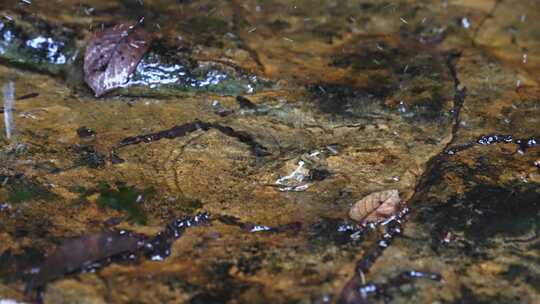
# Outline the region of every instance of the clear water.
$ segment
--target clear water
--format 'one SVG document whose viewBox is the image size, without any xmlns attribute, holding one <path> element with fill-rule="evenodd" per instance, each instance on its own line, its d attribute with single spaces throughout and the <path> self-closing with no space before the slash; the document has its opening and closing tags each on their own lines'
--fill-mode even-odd
<svg viewBox="0 0 540 304">
<path fill-rule="evenodd" d="M 171 1 L 32 0 L 0 2 L 0 84 L 3 88 L 0 135 L 0 302 L 186 303 L 536 303 L 540 301 L 539 225 L 540 213 L 540 55 L 540 4 L 536 1 L 280 1 Z M 87 45 L 96 32 L 134 21 L 152 37 L 150 47 L 124 84 L 97 99 L 85 81 L 84 60 Z M 369 225 L 349 219 L 350 206 L 372 192 L 398 189 L 404 207 Z"/>
</svg>

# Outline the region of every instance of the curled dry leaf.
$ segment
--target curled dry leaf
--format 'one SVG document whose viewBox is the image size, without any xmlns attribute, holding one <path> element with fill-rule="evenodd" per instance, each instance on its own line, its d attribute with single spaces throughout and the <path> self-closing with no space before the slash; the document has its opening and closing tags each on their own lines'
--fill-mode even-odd
<svg viewBox="0 0 540 304">
<path fill-rule="evenodd" d="M 135 69 L 142 57 L 147 51 L 149 47 L 151 38 L 150 34 L 137 24 L 120 24 L 96 33 L 91 38 L 86 49 L 84 61 L 84 70 L 85 80 L 92 89 L 97 97 L 98 97 L 111 90 L 123 86 Z"/>
<path fill-rule="evenodd" d="M 349 212 L 350 218 L 356 221 L 365 223 L 368 222 L 376 222 L 398 213 L 404 203 L 400 199 L 398 190 L 393 189 L 384 191 L 372 193 L 358 201 L 353 205 Z"/>
</svg>

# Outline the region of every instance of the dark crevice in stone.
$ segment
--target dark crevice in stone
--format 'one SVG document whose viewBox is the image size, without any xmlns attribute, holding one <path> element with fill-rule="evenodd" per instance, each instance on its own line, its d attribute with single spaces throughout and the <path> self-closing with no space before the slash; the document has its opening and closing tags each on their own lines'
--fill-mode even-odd
<svg viewBox="0 0 540 304">
<path fill-rule="evenodd" d="M 345 286 L 341 292 L 338 303 L 342 304 L 351 303 L 366 303 L 366 295 L 362 294 L 362 286 L 367 286 L 364 283 L 364 274 L 368 273 L 370 269 L 376 261 L 391 244 L 396 237 L 401 235 L 403 231 L 403 225 L 406 221 L 406 217 L 409 212 L 409 208 L 404 208 L 402 211 L 386 224 L 385 232 L 379 242 L 373 247 L 369 249 L 362 259 L 357 262 L 354 275 Z M 363 231 L 359 231 L 357 234 L 361 235 Z"/>
<path fill-rule="evenodd" d="M 448 55 L 447 60 L 447 66 L 450 72 L 450 74 L 454 82 L 454 105 L 452 111 L 454 122 L 452 130 L 452 138 L 451 142 L 453 142 L 459 129 L 461 108 L 463 107 L 467 93 L 466 88 L 462 86 L 458 78 L 457 73 L 456 64 L 461 56 L 461 52 L 453 52 Z"/>
<path fill-rule="evenodd" d="M 39 93 L 35 92 L 31 93 L 30 93 L 17 97 L 16 100 L 21 101 L 19 100 L 24 100 L 34 98 L 39 96 Z"/>
<path fill-rule="evenodd" d="M 423 196 L 424 191 L 429 185 L 431 181 L 436 180 L 439 176 L 440 172 L 439 168 L 448 156 L 446 152 L 449 150 L 457 138 L 457 134 L 459 130 L 460 122 L 460 114 L 467 95 L 467 91 L 465 87 L 461 85 L 457 73 L 456 64 L 462 54 L 459 52 L 451 52 L 447 58 L 447 66 L 450 72 L 450 74 L 454 82 L 454 103 L 452 111 L 454 121 L 452 127 L 452 138 L 442 150 L 442 151 L 430 159 L 427 163 L 426 168 L 415 188 L 414 194 L 410 201 L 412 202 L 416 201 Z"/>
<path fill-rule="evenodd" d="M 425 189 L 429 187 L 431 181 L 438 177 L 439 171 L 438 169 L 447 156 L 444 152 L 455 140 L 459 129 L 460 117 L 460 113 L 466 98 L 466 90 L 461 84 L 457 76 L 456 62 L 461 56 L 461 52 L 451 52 L 447 58 L 446 64 L 454 83 L 454 103 L 452 111 L 453 124 L 452 127 L 452 137 L 448 144 L 435 156 L 428 161 L 425 172 L 421 177 L 415 189 L 415 192 L 410 201 L 417 201 L 423 194 Z M 364 258 L 357 262 L 356 271 L 353 277 L 342 290 L 339 303 L 367 303 L 366 300 L 367 295 L 362 294 L 364 287 L 364 291 L 371 289 L 370 284 L 362 284 L 363 275 L 368 272 L 377 259 L 383 254 L 384 249 L 389 246 L 392 240 L 397 236 L 402 234 L 402 226 L 405 221 L 408 208 L 406 212 L 388 224 L 387 232 L 385 235 L 388 239 L 382 239 L 377 246 L 368 251 Z M 371 284 L 374 289 L 373 293 L 379 293 L 373 284 Z"/>
<path fill-rule="evenodd" d="M 207 131 L 211 129 L 215 129 L 228 136 L 235 138 L 251 147 L 251 152 L 258 157 L 266 156 L 270 155 L 266 147 L 257 142 L 252 135 L 244 131 L 237 131 L 230 127 L 221 125 L 217 123 L 213 123 L 197 120 L 193 122 L 175 126 L 169 129 L 158 132 L 124 138 L 119 144 L 114 147 L 111 153 L 111 161 L 114 163 L 119 163 L 124 161 L 116 154 L 117 149 L 130 145 L 135 145 L 141 143 L 148 143 L 160 140 L 164 138 L 171 139 L 183 137 L 198 130 Z"/>
<path fill-rule="evenodd" d="M 498 7 L 503 1 L 501 0 L 496 0 L 491 9 L 479 23 L 474 32 L 472 38 L 472 42 L 473 46 L 476 46 L 476 39 L 480 31 L 485 23 L 488 19 L 493 18 L 494 14 Z"/>
<path fill-rule="evenodd" d="M 237 101 L 240 107 L 241 108 L 246 109 L 250 109 L 252 110 L 257 108 L 257 105 L 247 98 L 243 96 L 238 95 L 236 98 Z"/>
<path fill-rule="evenodd" d="M 235 33 L 238 33 L 238 40 L 239 48 L 244 49 L 249 55 L 263 75 L 266 69 L 260 58 L 260 57 L 257 51 L 249 46 L 241 37 L 240 33 L 244 31 L 245 26 L 249 25 L 249 21 L 243 16 L 250 13 L 246 13 L 244 6 L 237 2 L 238 1 L 230 0 L 231 6 L 235 8 L 233 11 L 233 17 L 232 21 L 233 23 L 232 28 Z"/>
<path fill-rule="evenodd" d="M 486 135 L 481 135 L 478 139 L 462 144 L 448 147 L 445 151 L 447 154 L 452 155 L 457 153 L 468 149 L 478 145 L 485 146 L 502 143 L 509 143 L 514 144 L 518 146 L 518 152 L 525 153 L 529 149 L 534 147 L 540 144 L 540 136 L 533 136 L 526 138 L 521 138 L 515 139 L 514 136 L 506 134 L 490 134 Z"/>
</svg>

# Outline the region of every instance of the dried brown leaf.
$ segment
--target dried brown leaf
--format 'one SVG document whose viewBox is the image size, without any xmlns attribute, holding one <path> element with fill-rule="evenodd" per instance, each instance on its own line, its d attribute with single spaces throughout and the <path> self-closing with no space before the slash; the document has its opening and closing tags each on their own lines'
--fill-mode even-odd
<svg viewBox="0 0 540 304">
<path fill-rule="evenodd" d="M 358 201 L 353 205 L 349 212 L 350 218 L 356 221 L 365 223 L 368 222 L 376 222 L 398 213 L 402 206 L 402 202 L 397 189 L 383 191 L 372 193 Z"/>
<path fill-rule="evenodd" d="M 109 91 L 122 86 L 128 81 L 128 77 L 132 74 L 142 57 L 147 51 L 150 44 L 151 36 L 142 27 L 137 24 L 130 24 L 123 23 L 96 33 L 91 38 L 86 49 L 84 61 L 84 68 L 85 80 L 92 89 L 97 97 L 98 97 Z"/>
</svg>

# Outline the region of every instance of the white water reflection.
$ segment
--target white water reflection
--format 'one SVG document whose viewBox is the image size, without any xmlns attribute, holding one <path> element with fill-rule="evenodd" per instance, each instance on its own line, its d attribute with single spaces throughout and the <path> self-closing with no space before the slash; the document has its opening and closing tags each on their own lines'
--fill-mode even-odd
<svg viewBox="0 0 540 304">
<path fill-rule="evenodd" d="M 13 135 L 14 126 L 13 117 L 13 107 L 15 99 L 14 97 L 15 93 L 14 82 L 12 81 L 7 81 L 4 85 L 3 89 L 4 109 L 4 120 L 6 136 L 9 140 Z"/>
</svg>

